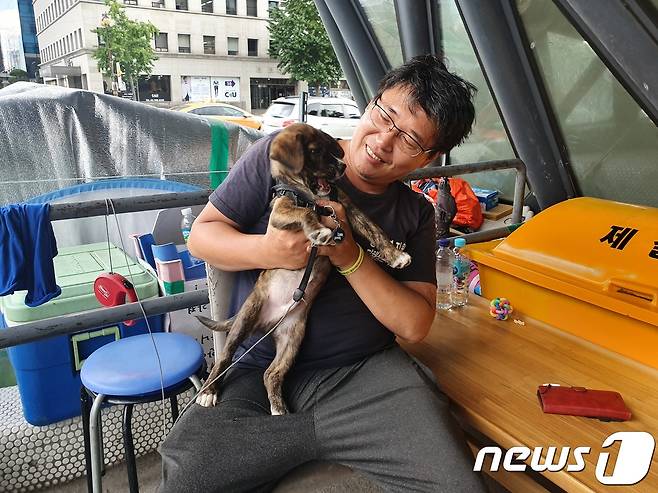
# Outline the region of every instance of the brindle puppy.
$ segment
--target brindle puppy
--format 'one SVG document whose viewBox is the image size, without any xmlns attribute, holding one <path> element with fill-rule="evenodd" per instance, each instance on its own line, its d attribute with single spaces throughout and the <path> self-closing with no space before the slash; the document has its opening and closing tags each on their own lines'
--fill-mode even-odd
<svg viewBox="0 0 658 493">
<path fill-rule="evenodd" d="M 272 142 L 270 150 L 271 175 L 280 182 L 295 188 L 314 201 L 328 196 L 331 188 L 329 183 L 340 177 L 345 167 L 341 160 L 343 151 L 336 141 L 325 133 L 305 124 L 294 124 L 279 133 Z M 300 283 L 304 270 L 271 269 L 261 273 L 252 292 L 234 318 L 219 323 L 200 316 L 200 321 L 215 331 L 229 331 L 224 347 L 207 380 L 212 380 L 229 366 L 236 349 L 245 338 L 256 332 L 266 333 L 281 319 L 292 302 L 292 295 Z M 276 355 L 263 377 L 273 416 L 287 413 L 282 396 L 282 381 L 293 363 L 305 333 L 306 318 L 311 305 L 330 272 L 331 264 L 327 257 L 319 256 L 315 262 L 303 302 L 296 304 L 273 333 Z M 295 231 L 302 230 L 313 244 L 322 245 L 332 244 L 333 231 L 322 224 L 313 209 L 296 206 L 291 198 L 284 196 L 273 199 L 269 224 L 276 228 Z M 345 208 L 351 227 L 380 251 L 382 259 L 393 268 L 401 268 L 410 264 L 411 257 L 393 246 L 382 230 L 351 204 L 346 195 L 339 190 L 338 198 Z M 197 404 L 208 407 L 217 403 L 217 383 L 211 383 L 196 399 Z"/>
</svg>

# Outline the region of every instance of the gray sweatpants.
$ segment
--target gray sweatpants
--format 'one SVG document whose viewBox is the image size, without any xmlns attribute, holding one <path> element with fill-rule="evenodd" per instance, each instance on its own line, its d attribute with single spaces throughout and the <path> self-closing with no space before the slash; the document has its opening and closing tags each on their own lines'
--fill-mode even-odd
<svg viewBox="0 0 658 493">
<path fill-rule="evenodd" d="M 269 491 L 288 471 L 311 460 L 321 460 L 341 463 L 366 476 L 387 491 L 470 492 L 484 491 L 481 480 L 472 470 L 473 459 L 466 447 L 460 431 L 447 410 L 447 405 L 414 362 L 398 346 L 375 354 L 351 366 L 329 369 L 293 372 L 286 377 L 284 397 L 291 414 L 272 417 L 260 370 L 235 370 L 225 378 L 220 390 L 220 401 L 216 407 L 204 408 L 195 404 L 181 418 L 161 447 L 164 476 L 159 491 L 163 493 L 204 492 Z"/>
</svg>

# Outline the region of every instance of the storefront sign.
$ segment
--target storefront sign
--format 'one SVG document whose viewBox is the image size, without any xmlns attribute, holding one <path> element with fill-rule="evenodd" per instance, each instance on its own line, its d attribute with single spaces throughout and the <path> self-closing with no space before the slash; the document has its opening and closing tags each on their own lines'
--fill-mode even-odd
<svg viewBox="0 0 658 493">
<path fill-rule="evenodd" d="M 212 100 L 225 102 L 236 101 L 240 101 L 240 78 L 212 78 Z"/>
</svg>

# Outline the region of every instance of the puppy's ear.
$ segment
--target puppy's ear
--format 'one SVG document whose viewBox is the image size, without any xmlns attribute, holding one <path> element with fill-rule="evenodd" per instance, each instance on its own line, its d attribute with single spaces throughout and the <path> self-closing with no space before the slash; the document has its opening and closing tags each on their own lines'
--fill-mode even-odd
<svg viewBox="0 0 658 493">
<path fill-rule="evenodd" d="M 302 170 L 304 161 L 303 135 L 301 131 L 296 128 L 288 127 L 279 133 L 271 143 L 269 156 L 273 163 L 290 169 L 294 174 L 298 174 Z M 274 166 L 272 171 L 274 176 L 275 171 Z M 280 172 L 285 172 L 282 168 Z"/>
<path fill-rule="evenodd" d="M 339 144 L 338 141 L 328 134 L 322 131 L 318 131 L 322 136 L 323 142 L 325 146 L 327 146 L 329 153 L 333 156 L 339 159 L 342 159 L 344 155 L 344 152 L 342 148 Z"/>
</svg>

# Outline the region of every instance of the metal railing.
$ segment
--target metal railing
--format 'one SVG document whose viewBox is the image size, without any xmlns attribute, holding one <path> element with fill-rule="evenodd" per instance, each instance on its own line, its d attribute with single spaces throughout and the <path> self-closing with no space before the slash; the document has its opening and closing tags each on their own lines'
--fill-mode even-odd
<svg viewBox="0 0 658 493">
<path fill-rule="evenodd" d="M 0 349 L 62 335 L 69 334 L 126 320 L 139 319 L 144 317 L 138 303 L 130 303 L 118 307 L 102 308 L 34 321 L 0 330 Z M 211 190 L 173 193 L 117 198 L 113 198 L 111 206 L 105 199 L 71 203 L 50 205 L 50 221 L 109 215 L 115 212 L 117 214 L 206 204 Z M 181 309 L 208 303 L 208 289 L 145 300 L 142 304 L 147 316 L 157 315 Z"/>
<path fill-rule="evenodd" d="M 461 236 L 469 243 L 487 241 L 507 236 L 518 227 L 522 220 L 522 212 L 526 179 L 526 166 L 520 159 L 510 159 L 508 160 L 500 160 L 477 163 L 422 168 L 411 173 L 404 178 L 405 181 L 441 177 L 449 177 L 466 174 L 507 169 L 514 169 L 516 173 L 513 206 L 511 217 L 512 224 L 508 226 L 470 233 Z"/>
<path fill-rule="evenodd" d="M 142 312 L 138 303 L 130 303 L 118 307 L 102 308 L 30 322 L 0 330 L 0 349 L 108 325 L 122 321 L 142 318 Z M 113 210 L 108 210 L 108 203 L 104 200 L 97 200 L 64 204 L 52 204 L 50 214 L 51 221 L 67 219 L 109 215 L 113 212 L 117 214 L 205 204 L 211 191 L 204 190 L 192 192 L 173 193 L 112 199 Z M 425 178 L 446 177 L 477 172 L 506 169 L 516 169 L 516 177 L 512 221 L 518 224 L 521 220 L 521 215 L 526 174 L 523 162 L 517 159 L 470 164 L 433 167 L 417 170 L 405 177 L 405 181 Z M 144 300 L 142 304 L 147 316 L 157 315 L 181 309 L 208 303 L 208 289 Z M 472 233 L 463 236 L 470 242 L 483 241 L 507 236 L 514 228 L 513 226 Z"/>
</svg>

